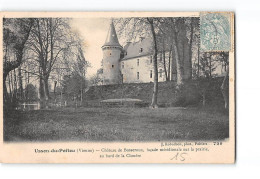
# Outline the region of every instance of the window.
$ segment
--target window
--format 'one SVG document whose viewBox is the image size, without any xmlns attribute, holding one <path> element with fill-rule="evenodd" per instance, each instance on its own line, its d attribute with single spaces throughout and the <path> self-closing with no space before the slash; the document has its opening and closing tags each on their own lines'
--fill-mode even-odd
<svg viewBox="0 0 260 179">
<path fill-rule="evenodd" d="M 139 72 L 137 72 L 137 78 L 139 81 Z"/>
<path fill-rule="evenodd" d="M 111 57 L 111 52 L 110 55 Z"/>
<path fill-rule="evenodd" d="M 127 52 L 125 52 L 125 56 L 127 56 Z"/>
<path fill-rule="evenodd" d="M 137 59 L 137 66 L 139 66 L 139 59 Z"/>
<path fill-rule="evenodd" d="M 160 69 L 159 72 L 159 77 L 162 77 L 162 69 Z"/>
<path fill-rule="evenodd" d="M 162 62 L 162 53 L 160 53 L 160 62 Z"/>
<path fill-rule="evenodd" d="M 152 78 L 153 72 L 152 74 L 152 70 L 150 70 L 150 78 Z"/>
<path fill-rule="evenodd" d="M 122 69 L 124 69 L 124 62 L 122 62 Z"/>
<path fill-rule="evenodd" d="M 140 48 L 140 52 L 142 53 L 143 52 L 143 48 Z"/>
<path fill-rule="evenodd" d="M 153 58 L 154 57 L 150 56 L 150 64 L 152 64 Z"/>
<path fill-rule="evenodd" d="M 112 65 L 112 69 L 114 66 L 115 65 Z"/>
</svg>

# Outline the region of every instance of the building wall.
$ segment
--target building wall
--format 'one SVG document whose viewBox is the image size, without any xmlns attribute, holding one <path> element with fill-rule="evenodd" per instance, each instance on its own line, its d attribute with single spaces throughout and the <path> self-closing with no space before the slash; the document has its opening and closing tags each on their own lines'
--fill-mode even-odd
<svg viewBox="0 0 260 179">
<path fill-rule="evenodd" d="M 154 75 L 153 62 L 152 55 L 148 55 L 146 56 L 138 57 L 125 60 L 121 61 L 120 64 L 120 69 L 123 76 L 123 83 L 146 83 L 153 82 L 154 80 Z M 161 82 L 166 81 L 166 78 L 164 70 L 163 61 L 161 57 L 161 54 L 159 53 L 157 58 L 158 66 L 158 81 Z M 168 71 L 168 61 L 169 53 L 166 53 L 166 63 L 167 73 Z M 170 75 L 171 73 L 171 67 L 170 69 Z M 138 62 L 139 59 L 139 64 Z M 139 79 L 138 77 L 139 74 Z"/>
<path fill-rule="evenodd" d="M 103 49 L 103 84 L 116 84 L 120 83 L 121 79 L 120 69 L 119 62 L 121 51 L 121 49 L 117 47 L 106 47 L 104 48 Z"/>
</svg>

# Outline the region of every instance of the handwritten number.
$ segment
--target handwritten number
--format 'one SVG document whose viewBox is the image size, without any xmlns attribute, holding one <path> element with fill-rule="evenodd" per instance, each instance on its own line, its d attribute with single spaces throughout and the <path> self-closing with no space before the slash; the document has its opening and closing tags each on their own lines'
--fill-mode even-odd
<svg viewBox="0 0 260 179">
<path fill-rule="evenodd" d="M 176 160 L 184 161 L 187 159 L 185 158 L 187 154 L 188 153 L 176 153 L 176 155 L 169 160 L 175 160 L 178 161 Z"/>
</svg>

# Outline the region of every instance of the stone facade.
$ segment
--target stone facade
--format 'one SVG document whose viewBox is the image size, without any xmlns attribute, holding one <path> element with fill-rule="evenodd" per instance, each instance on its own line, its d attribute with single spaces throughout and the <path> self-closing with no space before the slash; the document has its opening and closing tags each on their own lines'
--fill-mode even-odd
<svg viewBox="0 0 260 179">
<path fill-rule="evenodd" d="M 130 83 L 146 83 L 153 82 L 154 80 L 153 58 L 152 56 L 153 52 L 152 47 L 152 39 L 146 38 L 140 38 L 140 40 L 136 42 L 127 42 L 123 48 L 119 43 L 115 29 L 114 24 L 111 22 L 107 37 L 105 43 L 102 47 L 103 53 L 103 84 L 105 85 L 109 84 Z M 176 66 L 175 62 L 172 58 L 173 54 L 171 54 L 171 58 L 169 60 L 170 51 L 170 47 L 165 46 L 165 62 L 164 64 L 162 49 L 158 49 L 157 62 L 158 60 L 158 81 L 161 82 L 166 81 L 165 68 L 170 80 L 176 80 Z M 185 62 L 185 60 L 189 60 L 188 55 L 180 57 L 184 59 L 184 79 L 190 75 L 187 69 L 190 68 L 189 64 Z M 180 46 L 181 55 L 183 55 L 188 54 L 188 49 L 184 49 Z M 181 41 L 181 45 L 188 43 L 186 39 Z"/>
<path fill-rule="evenodd" d="M 122 60 L 120 61 L 121 67 L 121 71 L 124 83 L 146 83 L 153 82 L 154 78 L 153 59 L 152 55 L 145 55 L 145 56 L 130 58 L 132 59 Z M 160 58 L 161 54 L 158 54 L 159 58 L 158 59 L 158 81 L 161 82 L 166 81 L 166 75 L 165 75 L 163 62 Z M 169 72 L 168 63 L 166 63 L 166 68 L 167 72 Z M 166 59 L 168 59 L 169 52 L 166 52 Z M 171 67 L 170 69 L 170 74 L 171 72 Z"/>
</svg>

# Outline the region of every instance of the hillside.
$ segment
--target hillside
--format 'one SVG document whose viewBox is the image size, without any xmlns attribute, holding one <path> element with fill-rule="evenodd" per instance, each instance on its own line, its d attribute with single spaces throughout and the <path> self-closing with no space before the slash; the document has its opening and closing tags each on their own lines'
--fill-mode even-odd
<svg viewBox="0 0 260 179">
<path fill-rule="evenodd" d="M 213 78 L 210 83 L 200 80 L 195 80 L 187 81 L 180 92 L 176 91 L 176 83 L 171 81 L 169 82 L 163 82 L 159 83 L 158 96 L 158 104 L 161 106 L 183 106 L 198 105 L 202 104 L 202 97 L 203 91 L 206 91 L 206 99 L 207 105 L 211 104 L 215 104 L 224 103 L 222 97 L 220 88 L 223 78 Z M 132 98 L 136 99 L 140 99 L 149 104 L 151 102 L 153 91 L 153 83 L 132 83 L 130 84 L 107 85 L 99 86 L 93 86 L 89 88 L 84 97 L 85 105 L 96 105 L 102 100 L 109 99 Z M 204 85 L 207 84 L 207 86 Z"/>
</svg>

